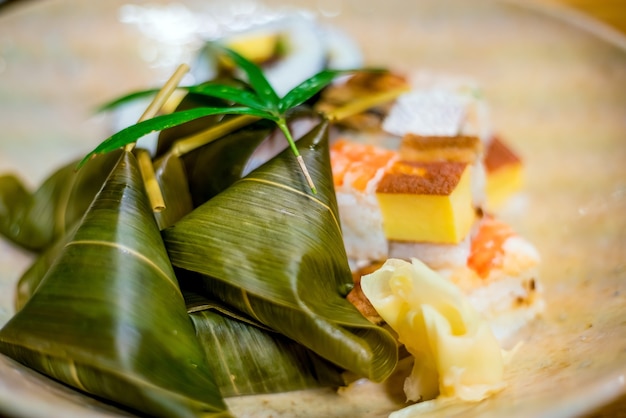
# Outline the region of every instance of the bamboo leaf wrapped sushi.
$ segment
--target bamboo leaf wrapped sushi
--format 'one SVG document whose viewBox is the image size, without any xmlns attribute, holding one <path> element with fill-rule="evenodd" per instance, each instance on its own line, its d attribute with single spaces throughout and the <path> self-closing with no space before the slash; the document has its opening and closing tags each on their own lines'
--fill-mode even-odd
<svg viewBox="0 0 626 418">
<path fill-rule="evenodd" d="M 385 330 L 370 323 L 344 297 L 353 282 L 342 241 L 331 174 L 328 147 L 328 123 L 322 123 L 298 141 L 299 148 L 319 188 L 317 197 L 302 191 L 297 165 L 288 149 L 162 232 L 173 266 L 203 274 L 200 285 L 207 296 L 216 297 L 267 326 L 300 343 L 338 366 L 377 381 L 384 380 L 393 370 L 397 361 L 397 348 L 394 338 Z"/>
<path fill-rule="evenodd" d="M 25 365 L 86 393 L 153 416 L 205 417 L 227 417 L 229 413 L 209 369 L 186 310 L 185 304 L 147 199 L 135 158 L 130 152 L 124 152 L 88 211 L 73 237 L 64 247 L 36 291 L 21 310 L 0 331 L 0 351 Z"/>
</svg>

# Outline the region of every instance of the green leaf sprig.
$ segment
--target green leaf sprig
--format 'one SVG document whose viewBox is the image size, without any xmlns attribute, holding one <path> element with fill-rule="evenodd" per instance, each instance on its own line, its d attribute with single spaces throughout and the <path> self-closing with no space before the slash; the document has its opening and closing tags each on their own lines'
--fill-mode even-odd
<svg viewBox="0 0 626 418">
<path fill-rule="evenodd" d="M 281 98 L 277 94 L 259 67 L 255 64 L 231 49 L 215 46 L 223 53 L 240 69 L 247 75 L 247 82 L 228 84 L 213 82 L 186 87 L 189 92 L 221 99 L 232 102 L 234 106 L 214 107 L 201 107 L 158 116 L 138 123 L 122 130 L 109 137 L 83 158 L 79 164 L 79 168 L 96 155 L 106 153 L 134 142 L 149 133 L 166 129 L 206 116 L 221 114 L 249 115 L 273 121 L 285 136 L 294 155 L 297 159 L 303 174 L 312 192 L 316 195 L 317 191 L 288 127 L 286 116 L 289 110 L 304 103 L 320 91 L 339 75 L 355 72 L 357 70 L 323 70 L 298 85 Z M 152 91 L 134 93 L 116 100 L 103 108 L 111 108 L 129 100 L 139 98 Z"/>
</svg>

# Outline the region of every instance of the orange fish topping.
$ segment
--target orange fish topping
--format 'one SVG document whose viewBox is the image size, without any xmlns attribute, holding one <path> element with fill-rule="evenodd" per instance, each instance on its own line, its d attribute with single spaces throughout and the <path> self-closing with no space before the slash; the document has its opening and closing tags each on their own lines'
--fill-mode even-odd
<svg viewBox="0 0 626 418">
<path fill-rule="evenodd" d="M 470 251 L 470 255 L 467 262 L 468 267 L 474 270 L 483 279 L 487 277 L 493 268 L 497 268 L 502 266 L 502 257 L 504 253 L 503 245 L 506 240 L 516 234 L 510 226 L 499 220 L 490 217 L 486 217 L 482 220 L 477 234 L 472 241 Z"/>
<path fill-rule="evenodd" d="M 340 139 L 332 145 L 330 151 L 333 179 L 335 186 L 341 186 L 346 182 L 355 189 L 362 192 L 366 190 L 367 186 L 380 170 L 389 166 L 398 156 L 395 151 L 377 147 L 372 145 L 351 142 L 345 139 Z"/>
</svg>

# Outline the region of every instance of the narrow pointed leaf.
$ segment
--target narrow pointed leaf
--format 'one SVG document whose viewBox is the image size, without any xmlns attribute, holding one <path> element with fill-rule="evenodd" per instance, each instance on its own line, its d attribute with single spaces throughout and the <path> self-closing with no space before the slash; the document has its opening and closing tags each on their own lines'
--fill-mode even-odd
<svg viewBox="0 0 626 418">
<path fill-rule="evenodd" d="M 297 143 L 320 193 L 314 196 L 301 191 L 298 165 L 288 149 L 195 210 L 173 226 L 164 230 L 163 234 L 172 263 L 177 267 L 201 273 L 206 294 L 224 301 L 273 329 L 302 344 L 334 364 L 375 380 L 382 380 L 392 372 L 397 360 L 397 351 L 394 339 L 388 332 L 368 322 L 345 298 L 344 291 L 352 282 L 341 234 L 329 160 L 327 124 L 323 123 Z"/>
<path fill-rule="evenodd" d="M 284 112 L 307 101 L 319 92 L 338 76 L 355 72 L 355 70 L 323 70 L 312 77 L 304 81 L 290 91 L 281 99 L 279 108 L 280 112 Z"/>
<path fill-rule="evenodd" d="M 185 305 L 148 202 L 135 157 L 125 151 L 84 217 L 72 239 L 67 243 L 33 295 L 25 305 L 0 331 L 0 351 L 29 367 L 85 392 L 148 415 L 165 417 L 228 416 L 225 406 L 209 370 L 186 311 Z"/>
<path fill-rule="evenodd" d="M 123 147 L 128 144 L 135 142 L 140 138 L 150 133 L 173 127 L 206 116 L 221 114 L 236 114 L 257 116 L 263 118 L 272 118 L 272 116 L 262 111 L 245 107 L 220 107 L 216 108 L 202 107 L 159 116 L 144 121 L 128 127 L 116 133 L 104 141 L 82 159 L 78 164 L 78 168 L 81 167 L 95 155 L 109 152 Z"/>
<path fill-rule="evenodd" d="M 264 75 L 261 69 L 255 64 L 231 49 L 225 48 L 220 49 L 231 59 L 232 59 L 239 68 L 245 72 L 248 78 L 248 82 L 256 92 L 259 98 L 263 103 L 266 109 L 275 112 L 279 111 L 279 98 L 275 91 Z"/>
<path fill-rule="evenodd" d="M 245 89 L 224 84 L 212 83 L 208 83 L 190 87 L 187 90 L 194 94 L 205 95 L 211 97 L 218 98 L 236 103 L 240 105 L 247 106 L 262 111 L 266 111 L 266 107 L 253 92 Z"/>
<path fill-rule="evenodd" d="M 160 156 L 169 151 L 174 143 L 179 139 L 196 134 L 201 131 L 217 123 L 230 116 L 219 113 L 219 114 L 204 116 L 176 126 L 162 130 L 159 134 L 156 152 L 156 156 Z M 204 107 L 221 108 L 230 106 L 228 102 L 218 98 L 190 93 L 185 95 L 176 108 L 175 112 Z"/>
</svg>

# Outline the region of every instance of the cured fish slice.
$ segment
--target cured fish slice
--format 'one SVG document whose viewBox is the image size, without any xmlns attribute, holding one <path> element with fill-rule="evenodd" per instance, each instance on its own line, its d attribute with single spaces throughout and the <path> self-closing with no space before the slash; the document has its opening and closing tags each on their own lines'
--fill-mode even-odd
<svg viewBox="0 0 626 418">
<path fill-rule="evenodd" d="M 540 257 L 536 249 L 530 242 L 519 235 L 507 223 L 487 215 L 481 220 L 476 234 L 471 243 L 470 254 L 465 267 L 456 268 L 445 274 L 462 289 L 476 309 L 488 319 L 497 338 L 502 340 L 510 336 L 541 313 L 544 308 L 544 301 L 542 297 L 542 288 L 539 275 Z"/>
<path fill-rule="evenodd" d="M 387 169 L 399 158 L 396 152 L 371 145 L 367 145 L 341 139 L 332 145 L 330 152 L 333 176 L 342 229 L 344 244 L 352 268 L 365 265 L 372 261 L 385 260 L 388 255 L 388 242 L 384 233 L 382 216 L 375 192 L 378 183 Z"/>
<path fill-rule="evenodd" d="M 471 168 L 467 163 L 442 161 L 436 162 L 422 162 L 402 161 L 398 152 L 371 145 L 340 139 L 331 147 L 331 161 L 346 250 L 354 270 L 373 262 L 382 261 L 391 256 L 420 258 L 419 249 L 441 259 L 440 245 L 453 246 L 461 244 L 462 266 L 465 262 L 468 235 L 475 218 L 470 187 Z M 438 247 L 431 251 L 430 244 Z M 439 261 L 446 266 L 451 262 Z"/>
<path fill-rule="evenodd" d="M 420 71 L 410 75 L 411 91 L 397 99 L 382 125 L 384 130 L 401 137 L 408 133 L 427 136 L 450 136 L 465 135 L 478 137 L 484 145 L 491 140 L 492 130 L 488 106 L 481 91 L 480 87 L 475 81 L 463 76 L 451 74 L 433 73 L 426 71 Z"/>
</svg>

